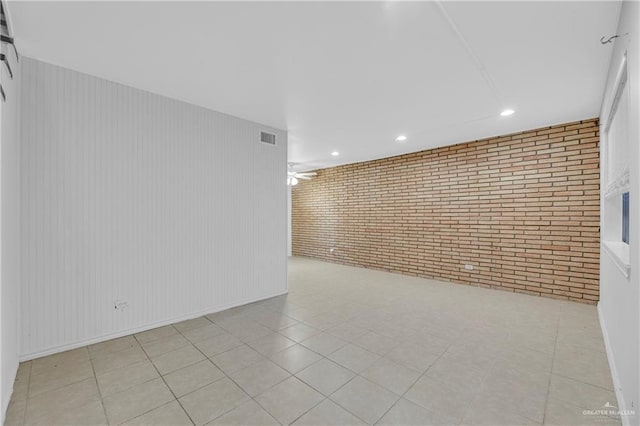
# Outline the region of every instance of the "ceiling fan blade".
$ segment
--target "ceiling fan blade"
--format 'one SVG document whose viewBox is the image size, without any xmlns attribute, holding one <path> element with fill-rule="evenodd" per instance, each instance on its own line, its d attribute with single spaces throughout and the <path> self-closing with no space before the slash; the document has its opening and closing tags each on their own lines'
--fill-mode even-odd
<svg viewBox="0 0 640 426">
<path fill-rule="evenodd" d="M 315 172 L 301 172 L 297 173 L 297 176 L 306 176 L 308 177 L 317 176 L 317 173 Z"/>
</svg>

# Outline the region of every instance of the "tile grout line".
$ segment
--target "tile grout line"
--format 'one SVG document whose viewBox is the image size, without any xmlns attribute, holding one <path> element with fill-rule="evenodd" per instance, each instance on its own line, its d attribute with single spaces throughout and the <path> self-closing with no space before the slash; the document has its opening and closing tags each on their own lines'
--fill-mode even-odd
<svg viewBox="0 0 640 426">
<path fill-rule="evenodd" d="M 367 422 L 345 407 L 335 400 L 331 399 L 331 395 L 333 395 L 356 378 L 359 377 L 396 395 L 399 395 L 385 387 L 374 382 L 361 375 L 361 374 L 346 367 L 329 358 L 328 356 L 338 351 L 347 345 L 345 345 L 334 350 L 326 356 L 317 352 L 321 357 L 355 374 L 353 377 L 336 389 L 328 396 L 294 420 L 294 423 L 296 421 L 314 408 L 319 405 L 327 399 L 334 403 L 352 415 L 367 424 Z M 436 359 L 433 364 L 431 364 L 409 387 L 391 406 L 375 423 L 379 422 L 404 396 L 411 388 L 418 381 L 424 376 L 431 366 L 444 354 L 445 350 Z M 379 357 L 375 362 L 382 358 L 386 359 L 384 355 L 380 355 L 370 351 L 354 342 L 343 339 L 327 331 L 336 326 L 332 326 L 325 330 L 319 330 L 321 332 L 304 340 L 307 340 L 321 333 L 327 333 L 332 336 L 345 341 L 349 344 L 351 344 L 375 355 Z M 296 378 L 312 388 L 324 396 L 324 394 L 302 379 L 294 375 Z M 372 330 L 362 327 L 359 327 L 366 331 L 363 335 L 371 332 L 379 334 Z M 312 328 L 316 328 L 303 321 L 300 322 Z M 306 369 L 322 360 L 319 360 L 304 368 Z M 354 316 L 353 318 L 364 314 L 364 311 L 359 314 Z M 305 346 L 301 343 L 298 343 L 308 349 L 313 351 L 312 349 Z M 375 310 L 375 307 L 369 307 L 368 310 Z M 397 345 L 398 346 L 405 342 L 404 341 Z M 392 352 L 392 349 L 386 353 Z"/>
<path fill-rule="evenodd" d="M 395 407 L 400 400 L 404 398 L 404 397 L 415 384 L 423 378 L 431 368 L 444 354 L 448 349 L 442 352 L 426 370 L 416 378 L 400 397 L 392 405 L 389 409 L 385 411 L 375 423 L 376 424 L 390 411 Z M 423 407 L 419 404 L 416 404 L 425 409 L 432 413 L 432 410 L 430 410 L 425 407 Z"/>
<path fill-rule="evenodd" d="M 547 392 L 546 392 L 544 409 L 542 425 L 546 424 L 547 410 L 549 399 L 550 388 L 551 384 L 551 380 L 553 376 L 553 369 L 555 361 L 557 347 L 558 341 L 559 331 L 562 314 L 565 306 L 564 302 L 560 307 L 558 318 L 556 322 L 556 330 L 554 342 L 554 348 L 552 357 L 551 364 L 549 379 L 547 386 Z"/>
<path fill-rule="evenodd" d="M 302 380 L 295 375 L 298 373 L 292 373 L 289 371 L 278 365 L 278 367 L 286 371 L 290 374 L 287 378 L 273 385 L 259 393 L 256 397 L 264 393 L 287 380 L 292 377 L 308 386 L 320 394 L 323 398 L 316 404 L 311 407 L 299 416 L 297 417 L 291 422 L 288 424 L 292 424 L 307 413 L 320 404 L 329 398 L 327 397 L 321 392 Z M 322 354 L 321 354 L 308 347 L 303 345 L 302 342 L 298 342 L 278 332 L 289 327 L 285 327 L 273 332 L 294 342 L 295 344 L 289 347 L 275 353 L 280 353 L 286 350 L 295 345 L 299 345 L 312 352 L 317 354 L 322 358 L 318 360 L 307 366 L 298 372 L 302 371 L 307 368 L 319 362 L 323 359 L 329 359 Z M 278 423 L 281 423 L 276 419 L 274 418 L 272 414 L 268 411 L 266 407 L 262 406 L 258 400 L 254 397 L 249 395 L 252 400 L 266 412 Z M 272 311 L 278 314 L 286 316 L 293 319 L 299 323 L 297 324 L 303 324 L 309 326 L 307 327 L 315 328 L 285 314 L 274 311 Z M 240 386 L 230 377 L 228 378 L 237 386 L 244 391 L 241 386 Z M 219 416 L 212 420 L 212 421 L 223 416 L 230 411 L 236 408 L 235 406 L 234 408 Z M 273 362 L 272 357 L 265 357 L 268 361 Z M 242 341 L 244 345 L 251 347 L 247 342 Z M 225 329 L 225 330 L 231 334 L 234 334 L 229 331 Z M 215 324 L 216 323 L 208 318 L 207 319 L 211 321 Z M 259 354 L 264 356 L 262 353 Z M 252 321 L 257 322 L 252 319 Z M 291 326 L 298 325 L 295 324 Z M 339 347 L 336 351 L 340 349 Z M 226 375 L 224 371 L 222 372 Z M 353 379 L 352 377 L 349 381 Z M 310 336 L 310 338 L 314 336 Z"/>
<path fill-rule="evenodd" d="M 27 410 L 29 402 L 29 398 L 30 386 L 33 369 L 33 361 L 30 361 L 31 363 L 29 370 L 28 378 L 27 383 L 27 391 L 25 397 L 25 407 L 24 411 L 22 415 L 22 424 L 26 424 L 26 420 Z"/>
<path fill-rule="evenodd" d="M 323 396 L 323 399 L 295 419 L 292 423 L 293 423 L 322 403 L 327 400 L 329 400 L 342 408 L 360 420 L 366 423 L 364 420 L 359 417 L 354 413 L 344 407 L 329 397 L 337 392 L 357 377 L 358 377 L 358 373 L 355 372 L 342 365 L 337 363 L 328 357 L 330 355 L 338 351 L 345 346 L 340 347 L 331 352 L 326 356 L 314 351 L 314 353 L 317 353 L 323 358 L 319 360 L 299 371 L 298 373 L 320 362 L 324 359 L 335 364 L 340 366 L 353 373 L 355 375 L 352 377 L 343 384 L 333 391 L 330 395 L 326 396 L 319 390 L 314 387 L 302 379 L 294 375 L 296 378 L 298 380 L 310 387 Z"/>
<path fill-rule="evenodd" d="M 93 376 L 100 399 L 100 401 L 105 418 L 107 422 L 108 425 L 109 423 L 109 419 L 107 414 L 101 389 L 97 379 L 97 375 L 95 369 L 93 357 L 92 358 L 91 353 L 89 350 L 88 345 L 86 348 L 90 361 L 93 374 Z"/>
<path fill-rule="evenodd" d="M 335 364 L 349 371 L 355 375 L 352 377 L 332 392 L 330 395 L 326 396 L 319 390 L 315 388 L 310 384 L 306 382 L 302 379 L 294 376 L 305 384 L 315 390 L 325 398 L 317 404 L 312 407 L 304 413 L 294 420 L 294 422 L 320 404 L 326 400 L 329 400 L 333 403 L 337 405 L 352 415 L 365 423 L 369 423 L 362 419 L 356 414 L 351 411 L 347 408 L 343 406 L 337 401 L 331 399 L 331 395 L 333 395 L 351 382 L 358 377 L 360 377 L 376 385 L 381 387 L 386 390 L 389 390 L 362 376 L 357 372 L 352 370 L 345 366 L 329 358 L 328 356 L 338 351 L 345 346 L 338 348 L 326 356 L 319 354 L 326 360 Z M 321 359 L 312 364 L 305 368 L 305 369 L 310 367 L 323 360 Z M 349 342 L 346 344 L 354 344 Z M 363 350 L 367 349 L 362 348 Z"/>
<path fill-rule="evenodd" d="M 153 363 L 153 360 L 147 355 L 142 346 L 136 338 L 136 341 L 147 357 L 147 359 L 131 363 L 124 366 L 109 370 L 106 373 L 112 372 L 123 368 L 127 368 L 135 365 L 140 364 L 147 362 L 153 366 L 155 371 L 159 373 L 159 377 L 155 377 L 144 381 L 135 385 L 130 386 L 119 391 L 106 396 L 108 397 L 119 394 L 130 389 L 139 385 L 145 384 L 162 377 L 162 376 Z M 143 413 L 133 418 L 133 419 L 137 418 L 154 410 L 161 407 L 166 405 L 174 401 L 168 401 L 170 402 L 161 405 L 149 411 Z M 203 388 L 214 382 L 211 382 L 197 388 L 180 397 L 183 397 Z M 202 360 L 184 366 L 167 374 L 170 374 L 183 368 L 186 368 L 194 365 L 199 362 L 204 361 Z M 161 340 L 162 338 L 157 339 L 146 343 L 152 343 Z M 178 350 L 188 346 L 189 345 L 185 345 L 175 350 Z M 167 352 L 160 355 L 163 355 L 174 351 L 169 351 Z M 123 351 L 123 350 L 113 352 L 115 353 Z M 131 336 L 135 338 L 133 334 Z M 191 344 L 192 346 L 196 345 Z"/>
<path fill-rule="evenodd" d="M 303 416 L 328 399 L 329 399 L 334 403 L 353 415 L 357 418 L 360 418 L 331 399 L 331 396 L 350 383 L 357 377 L 360 377 L 364 380 L 369 381 L 394 394 L 398 395 L 386 387 L 366 378 L 362 374 L 366 369 L 359 373 L 356 372 L 329 358 L 334 353 L 340 350 L 343 346 L 336 349 L 327 355 L 321 354 L 306 346 L 301 342 L 292 339 L 280 333 L 281 331 L 291 327 L 294 327 L 298 324 L 304 325 L 308 327 L 316 328 L 302 321 L 300 321 L 294 318 L 297 323 L 292 325 L 275 330 L 268 326 L 271 332 L 275 333 L 274 337 L 278 335 L 293 341 L 295 344 L 276 352 L 270 356 L 267 356 L 261 352 L 259 352 L 263 361 L 275 362 L 270 358 L 273 356 L 289 349 L 295 345 L 299 345 L 300 347 L 313 353 L 319 355 L 319 359 L 311 364 L 306 366 L 296 373 L 294 373 L 282 368 L 289 373 L 287 378 L 279 382 L 260 392 L 256 397 L 260 395 L 291 377 L 294 377 L 304 383 L 312 389 L 317 390 L 296 375 L 324 359 L 330 362 L 334 363 L 354 373 L 355 375 L 328 396 L 324 396 L 321 392 L 317 392 L 323 397 L 320 401 L 296 418 L 294 421 L 298 421 Z M 401 399 L 403 399 L 410 390 L 414 387 L 416 383 L 428 374 L 432 370 L 434 365 L 448 352 L 453 345 L 449 343 L 446 349 L 440 353 L 425 371 L 423 371 L 399 397 L 391 406 L 376 422 L 377 423 L 395 407 Z M 562 317 L 558 316 L 555 321 L 556 325 L 555 336 L 553 343 L 553 354 L 551 358 L 551 371 L 547 385 L 547 391 L 545 397 L 545 407 L 543 417 L 543 421 L 546 421 L 546 414 L 550 391 L 550 384 L 553 377 L 554 376 L 553 369 L 554 362 L 557 354 L 558 345 L 560 344 L 560 338 L 559 325 L 562 321 Z M 168 385 L 163 376 L 158 370 L 146 351 L 142 346 L 136 336 L 132 334 L 130 335 L 141 348 L 146 357 L 146 361 L 151 362 L 154 366 L 154 368 L 170 391 L 176 401 L 179 401 L 175 394 Z M 199 362 L 206 360 L 217 366 L 213 360 L 202 352 L 192 341 L 187 338 L 184 348 L 189 344 L 203 355 L 204 359 L 182 367 L 173 371 L 177 371 L 183 368 L 186 368 Z M 30 384 L 33 374 L 33 367 L 32 365 L 28 375 L 27 388 L 27 401 L 25 401 L 25 408 L 23 414 L 23 421 L 26 420 L 27 409 L 27 405 L 30 393 Z M 349 321 L 360 316 L 365 315 L 376 309 L 375 307 L 371 307 L 368 306 L 366 310 L 354 316 L 352 316 L 342 320 L 342 323 L 349 323 Z M 392 315 L 385 321 L 395 321 L 404 324 L 403 327 L 412 328 L 402 318 L 393 316 L 393 311 L 388 311 L 389 315 Z M 567 377 L 562 374 L 554 374 L 559 377 L 565 377 L 568 379 L 607 391 L 612 391 L 609 389 L 603 388 L 600 386 L 582 382 L 571 377 Z M 385 355 L 379 355 L 378 353 L 370 351 L 366 348 L 361 346 L 357 343 L 344 339 L 343 340 L 348 344 L 352 344 L 366 351 L 376 355 L 380 358 L 385 358 Z M 266 310 L 285 317 L 292 318 L 282 312 L 278 311 L 267 306 L 255 305 Z M 246 317 L 243 318 L 254 323 L 258 323 L 259 318 L 248 311 Z M 319 329 L 319 333 L 326 333 L 341 340 L 341 337 L 331 334 L 328 330 L 339 326 L 340 324 L 324 329 L 326 330 Z M 94 364 L 94 360 L 90 354 L 90 358 L 94 379 L 97 383 L 97 376 Z M 242 390 L 244 391 L 227 373 L 221 370 L 222 374 Z M 507 346 L 500 346 L 500 354 L 505 355 L 509 354 Z M 97 385 L 104 411 L 106 417 L 106 411 L 102 394 L 99 385 Z M 505 329 L 506 332 L 514 337 L 519 337 L 516 335 L 512 335 L 517 332 L 513 328 Z M 180 335 L 184 338 L 186 338 L 182 331 L 178 330 L 175 326 L 176 324 L 169 325 Z M 182 396 L 183 397 L 211 384 L 218 380 L 214 380 L 214 381 L 198 388 Z M 241 345 L 255 350 L 250 344 L 243 340 L 240 339 Z M 358 327 L 373 333 L 377 333 L 376 328 L 370 329 L 360 325 Z M 217 419 L 236 409 L 239 405 L 232 408 L 214 419 L 209 421 Z M 219 326 L 219 325 L 205 315 L 201 316 L 209 322 Z M 487 376 L 490 372 L 489 370 L 482 379 L 481 385 L 487 381 Z M 149 411 L 152 411 L 171 403 L 173 401 L 170 401 Z M 179 404 L 190 420 L 193 421 L 180 402 Z M 255 397 L 249 396 L 250 400 L 252 400 L 257 404 L 264 409 L 256 400 Z M 504 323 L 496 323 L 495 326 L 499 328 L 504 327 Z M 235 336 L 235 335 L 223 327 L 220 326 L 225 332 Z M 240 347 L 238 346 L 222 352 L 220 353 L 225 353 Z M 137 418 L 149 412 L 148 411 L 133 418 Z M 266 408 L 265 410 L 270 417 L 273 417 Z M 495 359 L 491 369 L 495 369 Z M 310 340 L 313 336 L 311 336 L 304 340 Z M 432 411 L 423 407 L 421 407 L 428 411 Z M 539 350 L 537 349 L 530 348 L 535 351 Z M 251 342 L 257 339 L 253 339 L 248 342 Z M 89 350 L 87 345 L 85 350 Z M 195 327 L 192 329 L 196 329 L 200 327 Z M 401 362 L 397 364 L 404 365 Z M 244 317 L 244 312 L 243 315 L 237 314 Z M 526 415 L 522 417 L 528 418 Z M 178 350 L 182 348 L 175 349 L 173 350 Z M 129 364 L 130 365 L 134 365 L 135 363 Z M 190 330 L 189 328 L 185 333 Z M 468 327 L 464 328 L 468 330 Z M 543 353 L 545 351 L 539 351 Z M 242 368 L 248 368 L 249 366 Z M 166 374 L 174 373 L 173 372 L 168 373 Z M 283 367 L 277 365 L 281 368 Z"/>
<path fill-rule="evenodd" d="M 204 354 L 198 347 L 185 336 L 183 335 L 181 331 L 176 329 L 183 337 L 189 341 L 194 348 L 204 356 L 206 360 L 210 362 L 223 373 L 223 375 L 227 378 L 245 394 L 250 398 L 248 399 L 253 401 L 264 409 L 254 398 L 250 395 L 234 380 L 211 359 Z M 239 404 L 222 413 L 214 418 L 207 421 L 205 424 L 208 424 L 225 415 L 234 410 L 245 402 Z M 222 380 L 218 379 L 182 396 L 183 397 L 193 393 L 220 380 Z M 232 334 L 221 326 L 217 324 L 206 316 L 202 316 L 210 322 L 215 325 L 223 329 L 226 333 Z M 187 414 L 195 426 L 196 423 L 193 420 L 187 412 Z M 178 399 L 176 399 L 183 409 L 186 413 L 186 411 Z M 273 416 L 265 409 L 266 412 L 273 418 Z M 242 343 L 247 346 L 251 347 L 243 341 Z M 234 347 L 228 351 L 235 349 Z M 277 419 L 273 419 L 278 423 Z"/>
<path fill-rule="evenodd" d="M 325 400 L 330 399 L 329 396 L 325 396 L 324 394 L 314 387 L 297 376 L 296 374 L 312 366 L 325 359 L 331 362 L 336 363 L 330 359 L 326 356 L 304 345 L 302 342 L 316 336 L 321 333 L 326 332 L 325 330 L 321 330 L 294 318 L 292 319 L 297 320 L 299 324 L 303 324 L 311 328 L 315 328 L 315 329 L 319 330 L 319 333 L 309 337 L 300 342 L 298 342 L 286 336 L 279 333 L 279 331 L 290 327 L 285 327 L 273 332 L 288 339 L 292 341 L 310 351 L 320 356 L 320 359 L 305 367 L 301 370 L 296 373 L 292 373 L 287 370 L 283 368 L 283 370 L 287 371 L 291 375 L 283 380 L 264 390 L 255 396 L 258 396 L 264 393 L 292 377 L 308 386 L 319 394 L 323 397 L 318 403 L 314 405 L 294 419 L 290 424 L 294 423 L 310 411 L 325 401 Z M 356 374 L 350 379 L 333 392 L 332 394 L 336 392 L 348 383 L 352 381 L 355 377 L 359 377 L 357 373 L 343 366 L 340 366 Z M 250 396 L 250 398 L 264 410 L 272 417 L 273 417 L 269 412 L 266 407 L 262 406 L 259 401 L 256 400 L 255 397 Z M 350 411 L 343 407 L 342 408 L 353 415 L 360 420 L 360 418 Z M 345 346 L 340 346 L 342 347 L 337 348 L 329 354 L 329 355 L 339 350 Z M 236 385 L 242 389 L 230 376 L 229 379 L 233 381 Z M 274 311 L 273 312 L 289 317 L 288 315 Z M 283 349 L 283 350 L 276 352 L 276 354 L 284 351 L 288 349 L 288 348 Z M 273 362 L 270 357 L 264 357 L 271 362 Z M 243 341 L 243 345 L 244 344 L 251 347 L 248 343 Z M 215 418 L 216 419 L 220 417 L 225 415 L 225 413 Z M 335 336 L 328 332 L 332 336 L 340 339 L 339 337 Z M 340 406 L 339 404 L 332 400 L 331 401 Z M 252 321 L 257 322 L 253 318 Z M 227 332 L 232 333 L 225 329 Z M 339 366 L 340 364 L 335 363 Z M 211 321 L 208 317 L 207 319 Z M 295 324 L 291 326 L 298 325 Z M 216 323 L 212 321 L 212 323 Z M 223 328 L 225 327 L 219 326 Z M 225 374 L 223 370 L 224 375 Z"/>
<path fill-rule="evenodd" d="M 50 392 L 56 391 L 88 380 L 93 378 L 96 383 L 96 387 L 98 391 L 101 403 L 102 403 L 102 399 L 97 381 L 97 376 L 95 375 L 95 371 L 93 367 L 93 362 L 91 358 L 88 346 L 77 348 L 73 350 L 85 349 L 86 353 L 89 358 L 88 361 L 91 366 L 93 375 L 79 379 L 55 388 L 40 393 L 35 395 L 31 396 L 31 380 L 33 376 L 33 363 L 29 372 L 29 376 L 27 392 L 25 402 L 25 411 L 23 415 L 23 424 L 26 424 L 27 406 L 30 400 L 46 394 Z M 88 404 L 78 406 L 81 408 Z M 41 375 L 47 374 L 43 372 Z M 30 362 L 34 360 L 28 361 Z"/>
<path fill-rule="evenodd" d="M 140 347 L 151 364 L 158 374 L 160 379 L 162 380 L 164 384 L 173 396 L 175 401 L 178 403 L 193 425 L 196 425 L 192 418 L 182 405 L 182 404 L 177 397 L 174 392 L 168 384 L 165 379 L 152 360 L 148 355 L 146 351 L 138 339 L 136 335 L 132 335 Z M 169 401 L 169 402 L 160 406 L 154 408 L 146 412 L 125 421 L 128 421 L 146 414 L 162 406 L 166 405 L 173 401 Z M 182 334 L 173 325 L 169 325 L 180 334 Z M 148 383 L 148 381 L 144 383 Z"/>
</svg>

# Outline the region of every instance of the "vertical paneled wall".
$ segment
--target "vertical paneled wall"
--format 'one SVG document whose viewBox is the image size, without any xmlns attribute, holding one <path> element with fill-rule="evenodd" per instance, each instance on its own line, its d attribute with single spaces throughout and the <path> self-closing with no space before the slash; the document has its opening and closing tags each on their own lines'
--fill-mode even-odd
<svg viewBox="0 0 640 426">
<path fill-rule="evenodd" d="M 1 402 L 0 417 L 4 416 L 11 396 L 15 375 L 18 365 L 18 307 L 20 279 L 20 173 L 19 169 L 20 161 L 18 114 L 20 98 L 19 93 L 20 64 L 13 49 L 7 43 L 2 43 L 0 50 L 7 56 L 13 75 L 9 73 L 5 65 L 0 62 L 0 82 L 6 97 L 4 101 L 0 98 L 0 183 L 1 204 L 0 215 L 1 256 L 0 263 L 0 366 L 0 398 Z"/>
<path fill-rule="evenodd" d="M 80 344 L 280 294 L 286 291 L 286 132 L 27 58 L 23 62 L 22 131 L 22 339 L 21 356 L 25 359 Z M 259 142 L 259 130 L 273 131 L 277 136 L 276 146 Z M 113 309 L 119 300 L 129 304 L 124 310 Z"/>
</svg>

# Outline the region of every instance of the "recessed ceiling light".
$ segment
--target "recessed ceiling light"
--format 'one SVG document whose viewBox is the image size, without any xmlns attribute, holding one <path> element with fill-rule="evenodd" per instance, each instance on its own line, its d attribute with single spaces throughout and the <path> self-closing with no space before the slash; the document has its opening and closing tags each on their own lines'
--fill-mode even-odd
<svg viewBox="0 0 640 426">
<path fill-rule="evenodd" d="M 339 154 L 339 152 L 338 151 L 335 151 L 331 152 L 331 155 L 334 156 L 338 156 Z"/>
<path fill-rule="evenodd" d="M 395 141 L 400 142 L 406 141 L 407 139 L 408 138 L 404 135 L 400 135 L 396 137 Z"/>
<path fill-rule="evenodd" d="M 505 116 L 509 116 L 513 114 L 514 114 L 515 111 L 511 109 L 505 109 L 499 114 L 504 117 Z"/>
</svg>

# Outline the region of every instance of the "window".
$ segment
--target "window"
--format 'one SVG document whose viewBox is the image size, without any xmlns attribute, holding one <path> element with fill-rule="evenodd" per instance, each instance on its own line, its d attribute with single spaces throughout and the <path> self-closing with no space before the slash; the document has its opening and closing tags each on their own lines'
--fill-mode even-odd
<svg viewBox="0 0 640 426">
<path fill-rule="evenodd" d="M 622 193 L 622 241 L 627 244 L 629 244 L 629 192 Z"/>
<path fill-rule="evenodd" d="M 603 250 L 628 280 L 631 266 L 630 255 L 629 234 L 633 219 L 629 216 L 630 178 L 631 163 L 628 153 L 631 149 L 631 141 L 629 137 L 629 127 L 631 120 L 629 112 L 630 98 L 630 87 L 628 83 L 627 58 L 625 53 L 622 58 L 615 82 L 607 96 L 602 122 L 602 147 L 601 151 L 603 188 L 602 197 L 601 238 Z"/>
</svg>

